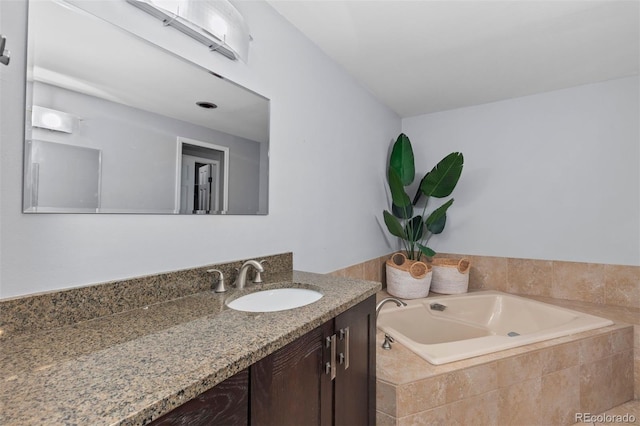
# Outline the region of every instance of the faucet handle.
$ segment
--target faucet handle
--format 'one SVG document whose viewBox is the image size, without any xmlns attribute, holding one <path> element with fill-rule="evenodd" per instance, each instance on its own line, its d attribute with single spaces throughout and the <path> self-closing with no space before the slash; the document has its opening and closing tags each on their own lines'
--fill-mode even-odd
<svg viewBox="0 0 640 426">
<path fill-rule="evenodd" d="M 392 343 L 394 343 L 394 339 L 389 335 L 385 333 L 385 338 L 383 343 L 382 346 L 383 349 L 388 350 L 392 349 L 391 344 Z"/>
<path fill-rule="evenodd" d="M 261 273 L 264 272 L 264 266 L 262 271 L 256 269 L 255 275 L 253 281 L 255 284 L 263 283 L 263 279 Z M 264 263 L 267 263 L 267 260 L 263 259 L 258 262 L 260 265 L 264 265 Z"/>
<path fill-rule="evenodd" d="M 227 291 L 225 287 L 225 281 L 223 273 L 220 270 L 216 269 L 210 269 L 205 272 L 211 273 L 215 273 L 217 272 L 219 274 L 219 278 L 216 286 L 214 292 L 217 293 L 223 293 Z"/>
</svg>

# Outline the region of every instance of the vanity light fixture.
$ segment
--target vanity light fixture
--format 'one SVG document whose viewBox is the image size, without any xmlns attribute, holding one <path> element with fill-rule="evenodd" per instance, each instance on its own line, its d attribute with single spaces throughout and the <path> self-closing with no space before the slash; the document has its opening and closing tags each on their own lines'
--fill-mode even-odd
<svg viewBox="0 0 640 426">
<path fill-rule="evenodd" d="M 247 62 L 250 38 L 249 29 L 243 17 L 235 7 L 227 0 L 125 0 L 128 2 L 162 21 L 165 26 L 170 26 L 206 45 L 213 51 L 217 52 L 232 60 L 240 59 Z"/>
<path fill-rule="evenodd" d="M 79 118 L 73 115 L 64 112 L 38 106 L 33 105 L 32 108 L 32 126 L 49 130 L 72 134 L 71 133 L 78 127 Z"/>
<path fill-rule="evenodd" d="M 216 104 L 210 102 L 204 101 L 199 101 L 195 104 L 202 108 L 209 109 L 214 109 L 218 107 Z"/>
</svg>

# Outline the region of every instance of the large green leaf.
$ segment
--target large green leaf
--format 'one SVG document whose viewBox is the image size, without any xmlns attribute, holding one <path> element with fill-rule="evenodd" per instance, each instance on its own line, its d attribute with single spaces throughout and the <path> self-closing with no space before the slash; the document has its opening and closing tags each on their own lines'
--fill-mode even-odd
<svg viewBox="0 0 640 426">
<path fill-rule="evenodd" d="M 405 240 L 407 239 L 405 232 L 403 227 L 397 218 L 387 211 L 385 210 L 383 213 L 385 223 L 390 233 L 395 236 Z"/>
<path fill-rule="evenodd" d="M 407 186 L 411 184 L 415 177 L 415 168 L 413 150 L 409 138 L 403 133 L 401 133 L 394 144 L 390 157 L 389 164 L 389 168 L 395 170 L 398 175 L 403 186 Z"/>
<path fill-rule="evenodd" d="M 413 215 L 413 207 L 410 203 L 406 206 L 401 208 L 394 204 L 392 204 L 392 212 L 395 217 L 402 219 L 408 219 L 412 217 Z"/>
<path fill-rule="evenodd" d="M 430 248 L 422 245 L 423 244 L 418 244 L 418 246 L 422 254 L 423 254 L 427 257 L 431 257 L 435 256 L 436 252 Z"/>
<path fill-rule="evenodd" d="M 409 241 L 419 241 L 422 239 L 424 232 L 424 223 L 421 216 L 415 216 L 405 224 L 405 233 Z"/>
<path fill-rule="evenodd" d="M 432 212 L 429 216 L 425 222 L 428 230 L 433 234 L 438 234 L 442 232 L 446 224 L 446 212 L 449 207 L 453 204 L 454 199 L 450 199 L 450 200 Z"/>
<path fill-rule="evenodd" d="M 425 196 L 430 197 L 442 198 L 450 195 L 456 186 L 461 174 L 464 162 L 462 153 L 455 152 L 448 155 L 435 166 L 430 172 L 425 175 L 420 184 L 420 190 Z"/>
<path fill-rule="evenodd" d="M 388 180 L 393 202 L 393 204 L 402 209 L 410 205 L 411 201 L 409 197 L 406 193 L 403 185 L 398 174 L 394 169 L 390 167 L 388 171 Z"/>
<path fill-rule="evenodd" d="M 436 221 L 427 226 L 427 229 L 433 234 L 438 234 L 442 233 L 445 227 L 446 223 L 446 214 L 440 218 Z"/>
</svg>

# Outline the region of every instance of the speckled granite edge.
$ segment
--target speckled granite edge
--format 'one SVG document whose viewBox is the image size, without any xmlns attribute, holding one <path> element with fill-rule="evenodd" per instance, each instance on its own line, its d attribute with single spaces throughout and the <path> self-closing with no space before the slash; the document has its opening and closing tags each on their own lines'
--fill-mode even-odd
<svg viewBox="0 0 640 426">
<path fill-rule="evenodd" d="M 56 328 L 161 302 L 175 299 L 211 289 L 213 277 L 205 271 L 212 268 L 220 269 L 224 273 L 227 284 L 232 282 L 245 259 L 226 263 L 206 265 L 200 267 L 115 281 L 89 286 L 32 295 L 12 299 L 0 300 L 0 340 L 19 333 L 29 333 Z M 290 252 L 254 258 L 259 260 L 266 259 L 265 267 L 267 271 L 262 278 L 268 283 L 270 274 L 293 271 L 293 254 Z"/>
</svg>

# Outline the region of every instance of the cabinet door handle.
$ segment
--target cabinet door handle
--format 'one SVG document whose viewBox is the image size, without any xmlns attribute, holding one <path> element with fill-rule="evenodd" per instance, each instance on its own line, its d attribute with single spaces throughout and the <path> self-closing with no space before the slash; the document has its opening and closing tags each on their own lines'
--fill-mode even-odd
<svg viewBox="0 0 640 426">
<path fill-rule="evenodd" d="M 330 350 L 330 361 L 325 363 L 325 374 L 331 375 L 329 379 L 334 380 L 336 376 L 336 335 L 334 334 L 331 336 L 326 338 L 326 345 Z"/>
<path fill-rule="evenodd" d="M 350 334 L 349 327 L 344 328 L 339 330 L 340 340 L 344 340 L 344 352 L 340 354 L 339 359 L 340 357 L 340 364 L 344 364 L 344 368 L 345 370 L 349 368 L 350 348 Z"/>
</svg>

